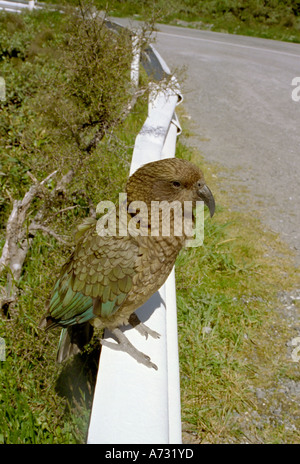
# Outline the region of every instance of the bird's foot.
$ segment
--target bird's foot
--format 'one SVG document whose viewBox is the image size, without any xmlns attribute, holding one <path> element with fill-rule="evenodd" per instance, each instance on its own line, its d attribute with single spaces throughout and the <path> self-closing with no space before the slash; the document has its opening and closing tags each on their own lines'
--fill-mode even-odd
<svg viewBox="0 0 300 464">
<path fill-rule="evenodd" d="M 110 342 L 104 339 L 101 340 L 101 344 L 108 347 L 119 351 L 123 351 L 127 353 L 131 356 L 138 362 L 150 368 L 153 368 L 158 371 L 158 367 L 151 361 L 150 357 L 136 349 L 130 342 L 120 329 L 116 328 L 111 331 L 116 338 L 118 342 L 117 344 L 112 342 Z"/>
<path fill-rule="evenodd" d="M 147 339 L 149 335 L 155 339 L 156 339 L 160 338 L 160 334 L 155 331 L 151 329 L 140 321 L 138 317 L 134 312 L 129 318 L 129 322 L 132 326 L 133 327 L 137 329 L 139 333 Z"/>
<path fill-rule="evenodd" d="M 160 338 L 160 334 L 158 332 L 154 331 L 147 326 L 141 322 L 140 324 L 135 327 L 142 336 L 145 336 L 146 340 L 147 339 L 149 335 L 155 339 L 159 339 Z"/>
</svg>

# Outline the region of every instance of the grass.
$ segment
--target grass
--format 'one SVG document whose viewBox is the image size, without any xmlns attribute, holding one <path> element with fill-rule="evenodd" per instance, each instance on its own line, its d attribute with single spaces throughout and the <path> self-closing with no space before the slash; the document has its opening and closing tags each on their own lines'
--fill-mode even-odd
<svg viewBox="0 0 300 464">
<path fill-rule="evenodd" d="M 99 358 L 99 345 L 96 340 L 88 347 L 85 353 L 63 366 L 57 365 L 55 361 L 60 329 L 46 334 L 37 328 L 40 319 L 45 310 L 44 308 L 60 268 L 68 257 L 69 251 L 53 239 L 38 233 L 26 261 L 24 271 L 19 282 L 20 295 L 13 314 L 10 319 L 0 319 L 0 336 L 6 341 L 6 362 L 0 362 L 0 443 L 85 443 Z M 128 118 L 122 131 L 114 133 L 118 140 L 118 152 L 112 153 L 108 160 L 103 155 L 107 149 L 107 139 L 89 159 L 104 177 L 99 179 L 99 200 L 104 199 L 116 200 L 118 192 L 123 190 L 129 171 L 131 154 L 136 134 L 139 132 L 142 122 L 146 117 L 146 109 L 144 105 L 138 105 Z M 68 229 L 73 230 L 76 222 L 80 221 L 83 213 L 77 216 L 71 211 L 65 213 L 62 219 Z M 6 282 L 0 279 L 0 285 Z"/>
<path fill-rule="evenodd" d="M 287 0 L 283 2 L 279 0 L 266 1 L 262 0 L 193 0 L 147 0 L 141 1 L 133 0 L 117 1 L 95 0 L 95 4 L 98 8 L 107 11 L 109 16 L 126 17 L 143 21 L 153 17 L 156 22 L 219 32 L 242 35 L 299 43 L 300 39 L 300 5 L 299 0 Z M 78 4 L 78 0 L 46 0 L 45 3 L 56 4 Z"/>
<path fill-rule="evenodd" d="M 25 263 L 21 278 L 18 283 L 19 297 L 13 311 L 6 317 L 0 318 L 0 335 L 6 342 L 6 361 L 0 361 L 0 443 L 85 443 L 99 356 L 99 343 L 91 344 L 85 353 L 62 367 L 55 364 L 59 330 L 46 334 L 37 328 L 40 319 L 45 310 L 45 305 L 60 268 L 71 251 L 51 237 L 37 233 Z M 37 117 L 36 107 L 32 104 L 39 90 L 39 80 L 51 79 L 56 59 L 55 49 L 57 42 L 61 41 L 64 28 L 64 18 L 56 12 L 36 12 L 31 15 L 0 15 L 1 28 L 0 75 L 4 75 L 7 83 L 7 97 L 1 109 L 0 178 L 0 251 L 4 243 L 6 221 L 11 209 L 11 198 L 21 198 L 32 183 L 26 174 L 29 168 L 40 180 L 50 168 L 49 163 L 54 163 L 57 152 L 52 144 L 54 138 L 42 124 L 42 118 Z M 89 200 L 95 205 L 102 199 L 117 200 L 118 191 L 122 191 L 128 176 L 132 150 L 135 138 L 146 118 L 147 106 L 142 98 L 120 129 L 109 134 L 89 156 L 87 160 L 82 160 L 82 171 L 72 186 L 66 205 L 64 195 L 55 212 L 55 205 L 49 205 L 51 215 L 55 220 L 55 229 L 70 237 L 76 224 L 89 213 Z M 60 152 L 61 160 L 75 154 L 69 153 L 68 142 L 56 147 Z M 56 211 L 70 205 L 75 207 L 55 216 Z M 6 285 L 6 275 L 0 275 L 0 287 Z M 45 147 L 46 156 L 41 155 Z M 36 153 L 39 159 L 35 164 Z"/>
<path fill-rule="evenodd" d="M 133 0 L 109 2 L 109 14 L 113 16 L 130 17 L 143 20 L 154 15 L 158 22 L 228 33 L 258 37 L 300 43 L 300 5 L 298 0 L 288 0 L 284 2 L 277 0 L 270 2 L 259 0 L 227 0 L 217 1 L 213 0 L 205 1 L 176 0 L 172 1 L 160 0 L 147 0 L 140 2 Z M 104 9 L 108 6 L 105 0 L 97 0 L 98 7 Z"/>
<path fill-rule="evenodd" d="M 40 331 L 37 327 L 59 270 L 70 253 L 53 239 L 38 233 L 35 239 L 29 255 L 19 284 L 20 294 L 14 313 L 9 320 L 0 318 L 0 336 L 6 341 L 6 362 L 0 362 L 0 424 L 0 443 L 81 443 L 85 442 L 99 357 L 99 346 L 96 342 L 88 347 L 88 351 L 65 366 L 58 366 L 55 361 L 60 330 L 55 330 L 48 334 Z M 135 114 L 131 115 L 124 127 L 125 136 L 119 134 L 124 143 L 123 150 L 127 151 L 128 163 L 121 163 L 117 155 L 111 157 L 108 165 L 102 164 L 102 170 L 110 175 L 115 181 L 113 192 L 108 188 L 106 196 L 98 199 L 113 198 L 122 187 L 127 178 L 130 164 L 130 157 L 135 137 L 140 127 L 140 122 L 144 114 L 144 106 L 140 115 L 137 108 Z M 70 213 L 66 213 L 64 219 L 71 230 L 79 219 Z M 97 153 L 101 160 L 101 149 L 105 151 L 105 142 Z M 5 283 L 0 280 L 0 285 Z"/>
<path fill-rule="evenodd" d="M 275 384 L 275 380 L 289 373 L 297 380 L 300 376 L 286 359 L 286 343 L 290 338 L 288 325 L 275 310 L 278 305 L 278 291 L 292 289 L 299 280 L 299 272 L 294 268 L 290 251 L 275 234 L 265 230 L 259 220 L 249 214 L 229 210 L 230 200 L 220 188 L 222 181 L 218 177 L 218 167 L 207 163 L 196 150 L 179 144 L 177 154 L 198 163 L 206 175 L 206 181 L 216 196 L 217 209 L 214 218 L 206 218 L 204 244 L 201 248 L 186 249 L 179 256 L 176 265 L 177 294 L 183 418 L 186 441 L 199 443 L 238 442 L 245 437 L 245 431 L 234 418 L 242 416 L 250 410 L 259 411 L 253 385 L 262 387 Z M 296 443 L 299 439 L 298 430 L 291 432 L 275 424 L 257 428 L 252 425 L 251 432 L 259 442 L 287 442 Z M 275 339 L 269 334 L 274 332 L 274 326 L 277 330 Z"/>
</svg>

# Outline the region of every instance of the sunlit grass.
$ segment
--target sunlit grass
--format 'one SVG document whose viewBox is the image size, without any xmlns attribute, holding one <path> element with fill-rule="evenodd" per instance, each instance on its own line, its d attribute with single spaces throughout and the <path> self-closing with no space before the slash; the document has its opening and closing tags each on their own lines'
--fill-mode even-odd
<svg viewBox="0 0 300 464">
<path fill-rule="evenodd" d="M 231 201 L 220 188 L 221 181 L 218 177 L 218 168 L 204 161 L 200 154 L 195 150 L 179 144 L 178 155 L 198 163 L 205 173 L 207 182 L 215 195 L 217 207 L 214 218 L 205 217 L 205 239 L 202 247 L 183 250 L 177 260 L 176 271 L 179 338 L 182 398 L 182 408 L 184 427 L 196 441 L 212 442 L 238 440 L 240 430 L 232 428 L 232 419 L 237 411 L 242 414 L 250 407 L 255 407 L 253 396 L 249 387 L 258 368 L 269 364 L 269 378 L 283 368 L 284 363 L 273 366 L 269 363 L 270 341 L 265 335 L 269 322 L 271 308 L 276 306 L 278 290 L 283 289 L 287 290 L 297 283 L 297 272 L 292 264 L 291 253 L 275 234 L 265 231 L 258 219 L 249 213 L 231 211 L 229 207 Z M 285 440 L 286 434 L 271 430 L 265 434 L 268 440 Z M 260 346 L 261 365 L 254 364 L 252 351 L 255 342 Z M 281 342 L 285 346 L 283 322 L 279 321 L 278 337 L 282 337 Z"/>
</svg>

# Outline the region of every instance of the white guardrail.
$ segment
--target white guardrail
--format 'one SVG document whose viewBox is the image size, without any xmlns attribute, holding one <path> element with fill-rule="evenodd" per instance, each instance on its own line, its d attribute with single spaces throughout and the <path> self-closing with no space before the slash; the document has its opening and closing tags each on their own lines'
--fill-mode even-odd
<svg viewBox="0 0 300 464">
<path fill-rule="evenodd" d="M 0 10 L 4 10 L 10 12 L 21 12 L 25 10 L 23 9 L 27 9 L 32 10 L 37 7 L 36 2 L 33 0 L 25 1 L 19 0 L 21 1 L 0 1 Z"/>
<path fill-rule="evenodd" d="M 102 346 L 87 439 L 87 444 L 181 444 L 181 419 L 176 300 L 174 268 L 165 284 L 141 307 L 136 312 L 140 320 L 161 335 L 160 339 L 144 338 L 134 329 L 129 326 L 122 329 L 131 343 L 139 350 L 150 356 L 152 361 L 159 367 L 157 371 L 138 363 L 126 353 Z M 157 86 L 149 97 L 148 116 L 140 132 L 136 138 L 131 164 L 130 175 L 142 165 L 152 161 L 175 156 L 176 138 L 181 130 L 175 111 L 176 106 L 182 99 L 179 86 L 173 76 L 168 90 L 159 91 Z M 169 68 L 153 46 L 149 46 L 139 57 L 139 50 L 135 50 L 132 65 L 132 80 L 137 83 L 138 75 L 138 63 L 140 58 L 146 72 L 158 81 L 170 73 Z M 115 29 L 123 27 L 108 21 L 107 25 Z M 113 343 L 114 341 L 106 329 L 104 337 Z M 9 11 L 9 4 L 17 2 L 0 2 L 0 9 L 4 3 Z"/>
</svg>

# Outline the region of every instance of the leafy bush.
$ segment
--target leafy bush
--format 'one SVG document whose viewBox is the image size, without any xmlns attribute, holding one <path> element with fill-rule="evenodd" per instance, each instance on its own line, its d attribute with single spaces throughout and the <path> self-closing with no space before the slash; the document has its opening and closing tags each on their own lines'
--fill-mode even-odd
<svg viewBox="0 0 300 464">
<path fill-rule="evenodd" d="M 88 360 L 84 355 L 62 369 L 58 368 L 54 361 L 59 333 L 41 334 L 37 327 L 56 276 L 72 245 L 72 235 L 76 222 L 93 213 L 96 205 L 102 199 L 116 200 L 128 176 L 131 153 L 135 137 L 146 117 L 146 99 L 148 83 L 142 76 L 138 89 L 132 86 L 130 76 L 132 53 L 131 38 L 123 33 L 117 33 L 107 28 L 101 15 L 95 15 L 89 4 L 81 5 L 81 14 L 40 11 L 15 15 L 0 12 L 0 74 L 6 81 L 6 100 L 0 102 L 0 297 L 1 303 L 0 336 L 6 341 L 6 361 L 1 363 L 0 376 L 0 443 L 72 443 L 84 441 L 91 404 L 100 346 L 91 344 Z M 20 257 L 18 274 L 13 271 L 11 255 L 3 262 L 4 245 L 8 235 Z M 12 211 L 20 215 L 28 194 L 32 195 L 20 224 L 12 230 Z"/>
</svg>

